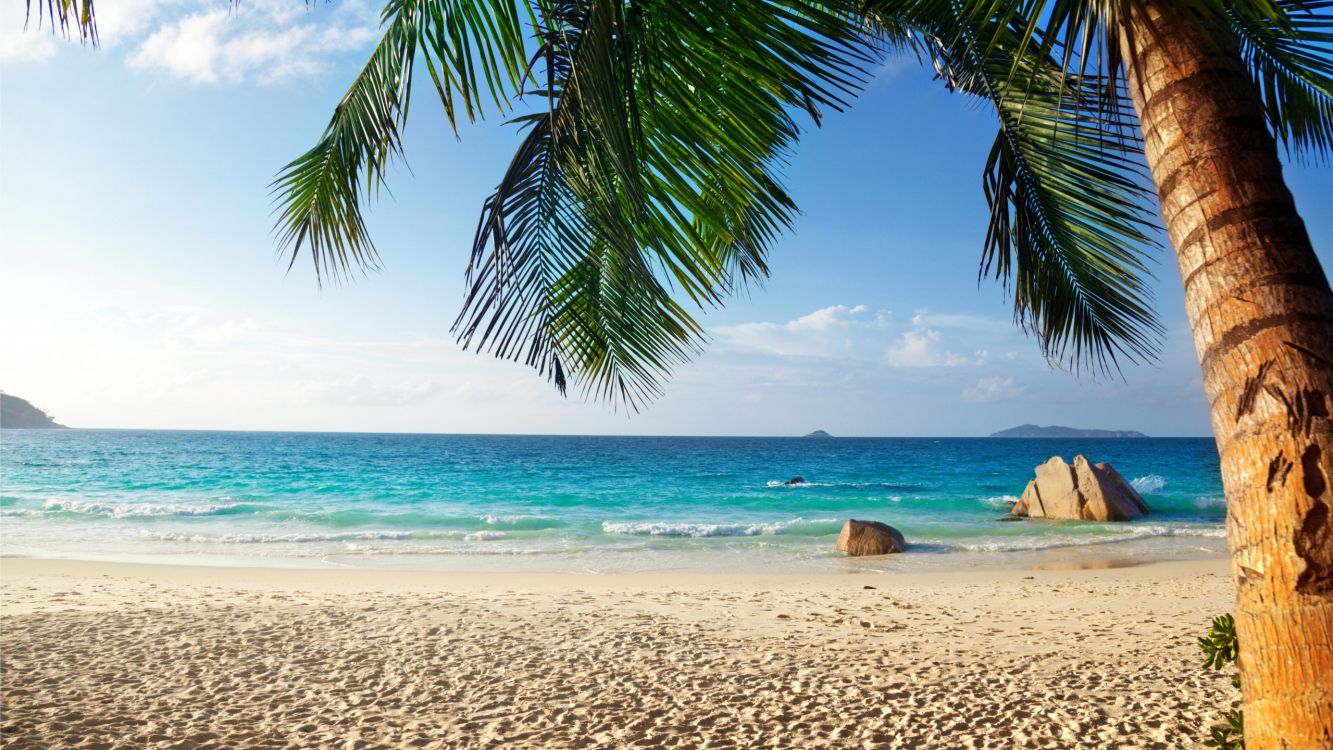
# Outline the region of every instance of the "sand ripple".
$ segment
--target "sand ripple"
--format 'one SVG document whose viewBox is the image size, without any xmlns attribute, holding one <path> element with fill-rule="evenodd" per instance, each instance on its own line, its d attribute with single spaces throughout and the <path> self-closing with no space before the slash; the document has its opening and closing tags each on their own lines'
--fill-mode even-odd
<svg viewBox="0 0 1333 750">
<path fill-rule="evenodd" d="M 988 574 L 991 578 L 886 576 L 690 578 L 683 586 L 648 578 L 569 577 L 531 585 L 513 577 L 451 587 L 447 576 L 413 590 L 353 591 L 290 582 L 249 587 L 194 583 L 145 575 L 7 575 L 4 590 L 1 747 L 8 748 L 501 748 L 664 747 L 687 748 L 1190 748 L 1232 694 L 1224 678 L 1201 671 L 1193 638 L 1229 596 L 1224 575 L 1168 565 L 1157 570 Z"/>
</svg>

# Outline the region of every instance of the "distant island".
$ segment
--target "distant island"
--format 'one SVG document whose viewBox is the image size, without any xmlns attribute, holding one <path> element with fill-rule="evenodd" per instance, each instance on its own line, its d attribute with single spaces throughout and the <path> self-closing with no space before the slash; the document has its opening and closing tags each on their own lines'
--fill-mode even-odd
<svg viewBox="0 0 1333 750">
<path fill-rule="evenodd" d="M 988 437 L 997 438 L 1145 438 L 1149 436 L 1135 431 L 1105 430 L 1099 429 L 1083 429 L 1060 426 L 1041 426 L 1029 424 L 1019 426 L 993 433 Z"/>
<path fill-rule="evenodd" d="M 25 399 L 0 392 L 0 428 L 35 429 L 65 428 L 65 426 L 57 423 L 43 411 L 33 405 Z"/>
<path fill-rule="evenodd" d="M 832 437 L 830 434 L 822 430 L 816 430 L 812 432 L 805 435 L 804 437 L 809 438 L 828 438 Z"/>
</svg>

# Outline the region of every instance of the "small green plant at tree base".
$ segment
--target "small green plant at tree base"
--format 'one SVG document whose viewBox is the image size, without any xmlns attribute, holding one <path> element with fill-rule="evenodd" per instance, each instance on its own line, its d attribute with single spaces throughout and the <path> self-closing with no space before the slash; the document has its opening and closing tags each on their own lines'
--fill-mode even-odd
<svg viewBox="0 0 1333 750">
<path fill-rule="evenodd" d="M 1205 655 L 1204 668 L 1219 671 L 1236 662 L 1238 657 L 1238 643 L 1235 631 L 1234 617 L 1229 613 L 1214 618 L 1206 636 L 1198 639 L 1199 644 Z M 1243 727 L 1243 713 L 1238 709 L 1231 709 L 1226 716 L 1226 724 L 1211 727 L 1209 739 L 1204 741 L 1204 745 L 1222 750 L 1244 750 Z M 1238 689 L 1241 685 L 1239 672 L 1231 675 L 1232 684 Z"/>
<path fill-rule="evenodd" d="M 1243 735 L 1243 713 L 1238 709 L 1231 709 L 1226 716 L 1227 724 L 1213 726 L 1210 731 L 1210 738 L 1204 741 L 1204 746 L 1218 748 L 1222 750 L 1243 750 L 1245 746 Z"/>
</svg>

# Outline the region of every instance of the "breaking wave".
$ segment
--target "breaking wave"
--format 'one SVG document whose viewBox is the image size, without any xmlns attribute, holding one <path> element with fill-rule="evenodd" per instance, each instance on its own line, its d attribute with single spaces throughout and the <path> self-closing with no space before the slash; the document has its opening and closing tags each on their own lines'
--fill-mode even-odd
<svg viewBox="0 0 1333 750">
<path fill-rule="evenodd" d="M 1154 474 L 1133 479 L 1130 483 L 1136 491 L 1141 494 L 1153 494 L 1158 493 L 1164 488 L 1167 483 L 1166 478 L 1160 475 Z"/>
<path fill-rule="evenodd" d="M 790 534 L 811 536 L 836 533 L 840 527 L 840 519 L 832 518 L 810 519 L 797 518 L 788 521 L 744 524 L 718 524 L 675 522 L 603 522 L 601 526 L 605 534 L 671 537 L 736 537 Z"/>
<path fill-rule="evenodd" d="M 142 530 L 138 533 L 141 539 L 175 542 L 230 544 L 310 543 L 327 542 L 380 541 L 399 541 L 417 539 L 454 539 L 465 538 L 460 532 L 384 531 L 339 532 L 335 533 L 249 534 L 228 534 L 214 535 Z"/>
<path fill-rule="evenodd" d="M 818 482 L 804 481 L 793 483 L 780 480 L 770 480 L 765 483 L 768 488 L 831 488 L 861 490 L 907 491 L 920 489 L 915 485 L 909 484 L 878 482 Z"/>
<path fill-rule="evenodd" d="M 206 516 L 229 515 L 255 512 L 263 510 L 265 506 L 226 502 L 209 504 L 137 503 L 112 503 L 89 501 L 51 499 L 44 504 L 42 512 L 49 513 L 59 513 L 118 518 L 128 518 L 162 516 Z"/>
<path fill-rule="evenodd" d="M 1019 498 L 1013 495 L 1000 495 L 981 498 L 980 502 L 985 505 L 994 508 L 1008 511 L 1012 505 L 1018 502 Z"/>
<path fill-rule="evenodd" d="M 1131 526 L 1127 531 L 1102 534 L 1073 534 L 994 537 L 976 541 L 954 541 L 947 543 L 953 550 L 973 552 L 1002 552 L 1029 551 L 1121 543 L 1142 539 L 1173 537 L 1212 539 L 1225 539 L 1225 529 L 1212 527 L 1174 527 L 1147 524 Z"/>
</svg>

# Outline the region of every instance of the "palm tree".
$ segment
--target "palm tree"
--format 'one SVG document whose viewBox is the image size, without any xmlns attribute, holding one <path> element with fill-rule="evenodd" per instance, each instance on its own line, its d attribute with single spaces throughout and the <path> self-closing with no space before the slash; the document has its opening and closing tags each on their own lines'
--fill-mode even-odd
<svg viewBox="0 0 1333 750">
<path fill-rule="evenodd" d="M 1099 2 L 877 2 L 871 13 L 910 26 L 938 44 L 946 79 L 994 101 L 1002 125 L 986 182 L 993 215 L 986 253 L 1001 269 L 1013 258 L 1016 305 L 1050 303 L 1049 267 L 1072 255 L 1099 266 L 1114 280 L 1137 271 L 1112 251 L 1141 220 L 1135 210 L 1149 204 L 1135 187 L 1127 157 L 1143 155 L 1150 170 L 1162 217 L 1177 258 L 1221 460 L 1236 592 L 1236 630 L 1240 645 L 1246 745 L 1251 748 L 1327 748 L 1333 746 L 1333 455 L 1333 295 L 1283 177 L 1276 144 L 1324 156 L 1333 144 L 1333 28 L 1327 2 L 1114 0 Z M 1050 346 L 1052 327 L 1077 316 L 1058 306 L 1055 322 L 1034 316 L 1038 334 Z M 1111 185 L 1085 179 L 1087 170 L 1118 177 Z M 1053 67 L 1059 86 L 1044 94 Z M 1139 323 L 1139 310 L 1126 308 L 1128 321 Z M 995 235 L 1018 233 L 1008 243 Z"/>
<path fill-rule="evenodd" d="M 275 182 L 280 240 L 294 261 L 307 251 L 319 277 L 335 277 L 379 262 L 360 210 L 399 155 L 416 65 L 424 64 L 451 125 L 483 115 L 483 104 L 510 115 L 524 133 L 517 153 L 481 211 L 456 332 L 462 345 L 531 364 L 563 392 L 571 380 L 588 396 L 638 409 L 700 345 L 702 332 L 690 310 L 721 304 L 729 294 L 766 276 L 765 252 L 795 212 L 776 172 L 801 133 L 797 116 L 846 106 L 880 53 L 908 53 L 930 62 L 947 87 L 993 103 L 1000 128 L 985 167 L 985 196 L 991 211 L 981 265 L 1013 294 L 1015 317 L 1056 365 L 1107 370 L 1155 356 L 1161 331 L 1145 281 L 1157 223 L 1151 218 L 1153 189 L 1179 267 L 1221 459 L 1236 587 L 1247 746 L 1251 748 L 1328 748 L 1333 741 L 1333 297 L 1283 177 L 1277 148 L 1322 159 L 1333 149 L 1333 21 L 1327 0 L 887 0 L 826 4 L 792 0 L 390 0 L 382 16 L 384 35 L 314 148 L 286 167 Z M 91 0 L 38 0 L 39 13 L 95 42 Z"/>
</svg>

